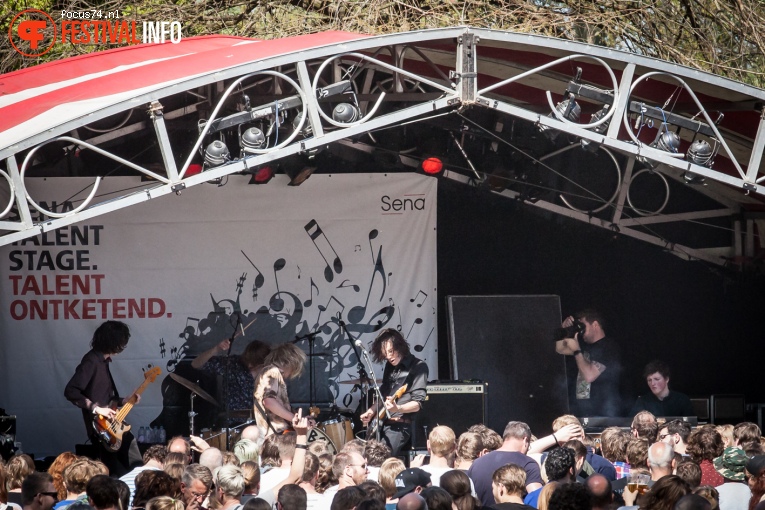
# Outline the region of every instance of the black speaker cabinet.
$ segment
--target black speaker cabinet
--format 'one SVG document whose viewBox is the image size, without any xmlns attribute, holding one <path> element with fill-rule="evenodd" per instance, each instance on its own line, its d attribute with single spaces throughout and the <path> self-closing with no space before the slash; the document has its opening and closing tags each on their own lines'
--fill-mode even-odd
<svg viewBox="0 0 765 510">
<path fill-rule="evenodd" d="M 427 438 L 432 428 L 438 425 L 446 425 L 453 429 L 457 437 L 474 424 L 486 423 L 488 384 L 480 381 L 472 382 L 432 382 L 428 384 L 428 395 L 421 411 L 415 415 L 413 423 L 412 448 L 417 449 L 425 449 L 427 444 Z"/>
</svg>

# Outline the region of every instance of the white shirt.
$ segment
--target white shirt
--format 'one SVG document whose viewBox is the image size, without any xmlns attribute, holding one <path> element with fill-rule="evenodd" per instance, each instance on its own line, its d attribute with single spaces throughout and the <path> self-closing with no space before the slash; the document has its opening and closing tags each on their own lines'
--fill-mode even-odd
<svg viewBox="0 0 765 510">
<path fill-rule="evenodd" d="M 728 482 L 716 487 L 719 494 L 719 506 L 720 510 L 747 510 L 751 495 L 751 491 L 746 483 L 732 482 Z"/>
<path fill-rule="evenodd" d="M 273 468 L 267 472 L 261 475 L 260 488 L 260 493 L 274 488 L 286 478 L 289 474 L 290 468 L 279 467 L 277 468 Z"/>
</svg>

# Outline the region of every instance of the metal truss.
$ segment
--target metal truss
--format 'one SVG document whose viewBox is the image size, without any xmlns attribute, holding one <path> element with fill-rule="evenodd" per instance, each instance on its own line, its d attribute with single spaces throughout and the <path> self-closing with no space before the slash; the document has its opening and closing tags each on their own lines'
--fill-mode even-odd
<svg viewBox="0 0 765 510">
<path fill-rule="evenodd" d="M 526 35 L 461 27 L 365 38 L 344 43 L 341 48 L 321 47 L 256 61 L 141 94 L 44 131 L 12 146 L 0 148 L 6 203 L 0 205 L 0 247 L 91 218 L 238 173 L 253 173 L 268 164 L 293 156 L 308 157 L 332 145 L 372 153 L 383 131 L 446 114 L 463 118 L 463 130 L 479 134 L 491 152 L 515 142 L 493 127 L 494 122 L 522 121 L 543 135 L 563 132 L 572 143 L 530 157 L 540 164 L 588 145 L 611 161 L 617 185 L 594 208 L 577 207 L 564 194 L 533 200 L 511 187 L 486 187 L 503 196 L 666 248 L 684 257 L 725 265 L 731 257 L 754 254 L 754 221 L 746 216 L 746 203 L 760 204 L 765 192 L 762 156 L 765 146 L 765 92 L 711 75 L 634 55 L 586 45 Z M 93 153 L 145 178 L 144 188 L 103 200 L 98 191 L 102 176 L 95 177 L 89 195 L 68 211 L 47 209 L 28 193 L 24 184 L 40 150 L 52 143 Z M 696 248 L 674 243 L 651 230 L 657 224 L 730 217 L 732 233 L 730 246 Z M 700 87 L 705 97 L 735 97 L 737 103 L 760 109 L 757 131 L 750 134 L 722 130 L 696 91 Z M 670 183 L 695 180 L 715 184 L 697 190 L 719 204 L 719 208 L 664 213 L 670 198 Z M 657 139 L 653 143 L 641 141 L 639 129 L 652 122 L 660 123 L 659 135 L 671 130 L 687 142 L 703 141 L 712 153 L 707 161 L 679 153 Z M 474 164 L 462 132 L 448 132 L 468 167 L 448 166 L 444 177 L 475 186 L 487 185 L 492 173 Z M 690 96 L 694 116 L 671 112 L 641 92 L 648 80 L 669 84 Z M 647 211 L 634 204 L 631 187 L 637 176 L 659 178 L 667 194 L 661 207 Z M 158 149 L 159 164 L 149 165 L 131 157 L 129 146 L 151 139 Z M 587 124 L 571 119 L 576 99 L 603 107 Z M 516 85 L 545 92 L 546 104 L 534 104 L 515 92 Z M 197 139 L 180 143 L 167 124 L 193 126 Z M 582 81 L 580 69 L 573 78 L 560 72 L 561 67 L 598 70 L 599 80 Z M 541 64 L 533 67 L 513 61 L 513 51 L 539 54 Z M 417 168 L 423 155 L 404 152 L 398 155 L 402 164 Z M 464 114 L 478 109 L 490 114 L 491 121 L 477 121 Z M 710 165 L 715 156 L 729 162 L 729 171 L 714 170 Z M 260 142 L 247 145 L 242 137 L 252 127 Z M 503 52 L 507 57 L 482 56 L 483 47 Z M 216 141 L 226 145 L 226 150 L 211 155 L 210 146 Z M 115 120 L 115 126 L 104 128 L 101 124 Z M 556 103 L 551 94 L 565 98 Z"/>
</svg>

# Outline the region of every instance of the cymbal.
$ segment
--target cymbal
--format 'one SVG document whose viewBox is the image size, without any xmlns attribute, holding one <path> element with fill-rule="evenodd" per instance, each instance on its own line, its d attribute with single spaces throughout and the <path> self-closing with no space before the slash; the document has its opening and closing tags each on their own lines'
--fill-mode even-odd
<svg viewBox="0 0 765 510">
<path fill-rule="evenodd" d="M 373 381 L 372 380 L 368 378 L 360 379 L 356 378 L 358 379 L 353 379 L 345 381 L 340 381 L 337 383 L 342 384 L 359 384 L 370 383 Z M 375 381 L 379 384 L 383 381 L 379 379 Z"/>
<path fill-rule="evenodd" d="M 169 375 L 172 379 L 192 392 L 206 400 L 214 405 L 218 406 L 216 399 L 196 384 L 174 373 L 170 373 Z"/>
</svg>

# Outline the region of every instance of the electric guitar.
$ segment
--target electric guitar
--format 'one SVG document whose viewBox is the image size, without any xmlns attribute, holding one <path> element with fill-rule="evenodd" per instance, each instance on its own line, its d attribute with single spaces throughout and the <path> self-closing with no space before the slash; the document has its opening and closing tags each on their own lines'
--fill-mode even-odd
<svg viewBox="0 0 765 510">
<path fill-rule="evenodd" d="M 143 392 L 149 384 L 154 382 L 161 372 L 160 367 L 154 367 L 144 373 L 145 380 L 133 393 L 123 406 L 117 412 L 113 419 L 110 419 L 100 415 L 94 416 L 93 425 L 99 439 L 107 450 L 114 452 L 118 451 L 122 444 L 122 438 L 124 434 L 131 429 L 130 425 L 124 422 L 127 415 L 133 407 L 137 396 L 143 393 Z"/>
<path fill-rule="evenodd" d="M 377 434 L 378 429 L 381 429 L 384 424 L 386 415 L 386 410 L 383 403 L 383 408 L 372 421 L 368 424 L 367 438 L 371 438 Z M 406 392 L 407 388 L 407 384 L 405 384 L 396 391 L 392 397 L 392 400 L 395 402 Z"/>
</svg>

